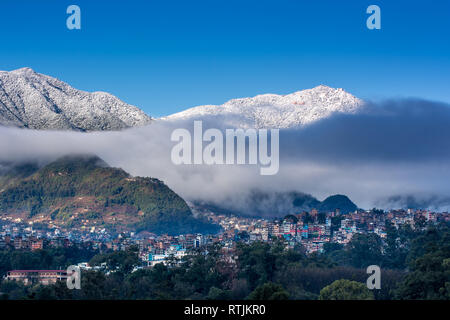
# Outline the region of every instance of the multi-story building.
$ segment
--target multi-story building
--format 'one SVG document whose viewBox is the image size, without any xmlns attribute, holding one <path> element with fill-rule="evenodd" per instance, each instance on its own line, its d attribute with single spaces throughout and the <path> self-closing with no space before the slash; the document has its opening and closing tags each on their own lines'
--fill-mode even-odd
<svg viewBox="0 0 450 320">
<path fill-rule="evenodd" d="M 40 250 L 44 249 L 44 240 L 42 239 L 38 239 L 36 240 L 31 242 L 31 250 Z"/>
<path fill-rule="evenodd" d="M 27 285 L 32 284 L 38 283 L 46 285 L 56 283 L 57 281 L 66 280 L 67 278 L 67 272 L 64 270 L 13 270 L 7 272 L 6 279 L 12 281 L 20 281 Z"/>
</svg>

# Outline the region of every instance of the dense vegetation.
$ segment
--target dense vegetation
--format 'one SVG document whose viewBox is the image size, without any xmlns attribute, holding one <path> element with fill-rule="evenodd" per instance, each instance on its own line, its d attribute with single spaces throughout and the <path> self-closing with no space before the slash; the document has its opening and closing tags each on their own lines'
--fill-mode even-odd
<svg viewBox="0 0 450 320">
<path fill-rule="evenodd" d="M 134 266 L 138 265 L 137 248 L 132 247 L 125 251 L 98 254 L 91 259 L 90 263 L 95 266 L 104 263 L 111 272 L 82 271 L 82 290 L 67 290 L 65 283 L 47 286 L 28 286 L 4 281 L 0 287 L 3 298 L 48 299 L 450 299 L 450 230 L 446 224 L 419 231 L 400 229 L 398 234 L 391 229 L 385 246 L 373 235 L 357 235 L 348 246 L 330 245 L 324 254 L 305 255 L 302 246 L 286 250 L 283 241 L 277 241 L 271 244 L 259 242 L 250 244 L 240 243 L 232 254 L 217 245 L 208 248 L 208 255 L 201 251 L 191 251 L 179 264 L 174 260 L 167 265 L 159 264 L 150 269 L 143 269 L 132 272 Z M 381 290 L 368 291 L 365 285 L 367 278 L 366 267 L 371 264 L 378 264 L 381 268 Z M 231 261 L 236 256 L 235 263 Z"/>
<path fill-rule="evenodd" d="M 39 214 L 50 215 L 51 219 L 61 221 L 67 225 L 73 226 L 79 220 L 74 220 L 74 212 L 79 213 L 78 218 L 100 221 L 107 225 L 118 220 L 104 221 L 105 214 L 114 215 L 118 213 L 122 215 L 121 219 L 126 221 L 132 227 L 157 233 L 180 233 L 213 232 L 217 231 L 218 227 L 194 218 L 185 201 L 159 180 L 151 178 L 132 177 L 121 169 L 108 167 L 102 160 L 94 156 L 69 156 L 58 160 L 42 168 L 25 178 L 19 179 L 13 183 L 6 186 L 0 194 L 0 211 L 16 214 L 20 214 L 26 218 L 31 218 Z M 16 176 L 24 173 L 15 168 Z M 28 170 L 30 166 L 22 166 Z"/>
<path fill-rule="evenodd" d="M 14 270 L 53 269 L 53 270 L 64 269 L 64 270 L 70 265 L 76 264 L 82 261 L 88 261 L 99 252 L 89 249 L 83 249 L 75 247 L 67 248 L 61 247 L 59 248 L 53 248 L 49 249 L 32 251 L 14 250 L 0 250 L 0 277 L 5 276 L 7 271 Z"/>
<path fill-rule="evenodd" d="M 320 292 L 319 299 L 322 300 L 374 300 L 374 294 L 369 290 L 365 284 L 356 281 L 352 281 L 344 279 L 334 281 L 332 284 L 331 284 L 323 288 Z"/>
</svg>

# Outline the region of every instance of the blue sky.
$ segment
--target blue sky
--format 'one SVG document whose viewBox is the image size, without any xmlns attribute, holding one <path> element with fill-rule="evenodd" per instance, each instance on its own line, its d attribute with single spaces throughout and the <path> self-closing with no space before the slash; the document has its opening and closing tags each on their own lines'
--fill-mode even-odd
<svg viewBox="0 0 450 320">
<path fill-rule="evenodd" d="M 334 1 L 265 1 L 225 0 L 189 1 L 124 1 L 2 0 L 0 4 L 0 70 L 11 70 L 26 66 L 42 73 L 57 77 L 77 88 L 90 91 L 107 91 L 129 103 L 139 106 L 152 116 L 163 116 L 200 104 L 220 104 L 230 99 L 266 93 L 285 94 L 323 84 L 343 88 L 363 99 L 380 99 L 392 97 L 415 97 L 450 102 L 450 1 Z M 367 30 L 365 9 L 372 4 L 380 5 L 382 18 L 382 30 Z M 66 9 L 72 3 L 81 7 L 82 30 L 67 30 L 66 25 Z"/>
</svg>

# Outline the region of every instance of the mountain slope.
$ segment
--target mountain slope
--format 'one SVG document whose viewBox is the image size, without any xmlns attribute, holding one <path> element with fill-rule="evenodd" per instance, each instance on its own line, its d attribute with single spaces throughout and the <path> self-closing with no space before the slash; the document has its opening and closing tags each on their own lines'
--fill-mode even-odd
<svg viewBox="0 0 450 320">
<path fill-rule="evenodd" d="M 320 201 L 311 195 L 295 191 L 289 192 L 269 192 L 257 190 L 253 190 L 248 194 L 239 199 L 232 199 L 220 203 L 208 202 L 198 200 L 192 202 L 193 209 L 199 211 L 209 211 L 221 214 L 232 214 L 240 216 L 279 217 L 291 214 L 297 214 L 303 211 L 309 211 L 316 208 L 319 212 L 334 212 L 337 210 L 344 214 L 357 210 L 357 206 L 347 197 L 343 195 L 335 195 L 328 197 L 323 201 Z"/>
<path fill-rule="evenodd" d="M 39 168 L 37 163 L 31 162 L 18 163 L 6 162 L 0 162 L 0 193 L 7 187 L 21 180 L 30 176 L 36 172 Z"/>
<path fill-rule="evenodd" d="M 110 227 L 118 229 L 125 228 L 131 228 L 139 230 L 146 230 L 157 233 L 180 233 L 210 231 L 215 227 L 194 218 L 185 201 L 158 179 L 149 178 L 133 177 L 121 169 L 108 167 L 106 163 L 98 157 L 81 155 L 65 157 L 47 165 L 26 178 L 17 180 L 0 190 L 0 211 L 15 218 L 21 218 L 28 221 L 43 222 L 51 221 L 62 226 L 80 227 L 85 221 L 89 221 L 89 226 Z"/>
<path fill-rule="evenodd" d="M 220 106 L 214 105 L 208 105 L 196 107 L 159 119 L 163 121 L 194 120 L 199 119 L 217 121 L 228 127 L 253 128 L 287 128 L 305 125 L 330 116 L 335 113 L 356 113 L 363 106 L 363 101 L 346 92 L 342 89 L 336 89 L 321 85 L 312 89 L 300 91 L 287 95 L 281 95 L 271 94 L 259 95 L 252 98 L 244 98 L 231 100 Z"/>
<path fill-rule="evenodd" d="M 59 80 L 36 72 L 29 68 L 23 68 L 9 72 L 0 70 L 0 125 L 13 126 L 24 128 L 54 130 L 98 131 L 105 130 L 118 130 L 135 126 L 141 126 L 150 123 L 151 118 L 138 108 L 127 104 L 110 94 L 103 92 L 95 92 L 91 93 L 78 90 Z"/>
<path fill-rule="evenodd" d="M 327 212 L 330 211 L 334 211 L 337 209 L 342 213 L 346 213 L 353 212 L 358 209 L 357 208 L 357 207 L 347 196 L 343 195 L 335 195 L 327 197 L 320 205 L 318 210 L 323 211 Z"/>
</svg>

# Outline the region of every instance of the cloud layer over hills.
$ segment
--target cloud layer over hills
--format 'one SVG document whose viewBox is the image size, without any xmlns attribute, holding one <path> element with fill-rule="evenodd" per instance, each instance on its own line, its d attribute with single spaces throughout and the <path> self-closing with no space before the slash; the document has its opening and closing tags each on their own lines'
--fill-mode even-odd
<svg viewBox="0 0 450 320">
<path fill-rule="evenodd" d="M 367 104 L 356 114 L 337 114 L 296 129 L 280 129 L 280 170 L 276 176 L 260 176 L 258 167 L 246 165 L 185 165 L 177 166 L 171 163 L 171 149 L 176 143 L 169 139 L 174 128 L 185 127 L 189 129 L 193 127 L 192 121 L 184 119 L 177 121 L 156 121 L 148 126 L 129 129 L 119 132 L 52 132 L 0 127 L 0 162 L 6 162 L 36 159 L 43 163 L 69 153 L 95 153 L 113 166 L 121 167 L 134 175 L 157 177 L 182 196 L 189 200 L 198 199 L 220 203 L 229 202 L 231 198 L 236 206 L 245 206 L 247 193 L 256 189 L 269 192 L 279 192 L 298 191 L 312 194 L 321 200 L 331 194 L 347 194 L 360 208 L 381 207 L 424 206 L 443 209 L 450 208 L 450 108 L 448 104 L 412 99 L 387 101 L 377 104 Z M 208 126 L 222 128 L 223 124 L 210 122 Z"/>
</svg>

